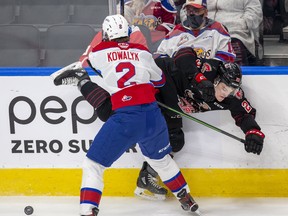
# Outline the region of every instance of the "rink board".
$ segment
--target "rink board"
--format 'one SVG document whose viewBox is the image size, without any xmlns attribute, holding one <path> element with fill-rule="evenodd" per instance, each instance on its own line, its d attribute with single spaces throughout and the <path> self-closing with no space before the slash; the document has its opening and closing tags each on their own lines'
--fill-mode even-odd
<svg viewBox="0 0 288 216">
<path fill-rule="evenodd" d="M 194 196 L 205 197 L 283 197 L 288 197 L 288 186 L 287 182 L 288 176 L 288 170 L 284 169 L 194 169 L 181 169 Z M 0 169 L 0 196 L 51 196 L 79 196 L 81 178 L 81 169 Z M 105 186 L 103 196 L 133 196 L 139 169 L 128 169 L 112 168 L 106 170 L 104 177 Z"/>
<path fill-rule="evenodd" d="M 78 195 L 81 179 L 81 164 L 87 150 L 95 135 L 103 123 L 93 117 L 94 111 L 88 103 L 84 101 L 76 87 L 67 86 L 55 87 L 49 78 L 50 74 L 59 68 L 0 68 L 0 91 L 3 96 L 0 109 L 0 126 L 1 140 L 0 163 L 0 196 L 13 196 L 17 195 L 42 196 L 71 196 Z M 288 144 L 288 115 L 286 111 L 288 106 L 288 72 L 287 67 L 246 67 L 244 68 L 243 88 L 252 105 L 257 108 L 257 120 L 266 136 L 264 148 L 260 156 L 246 153 L 241 143 L 194 122 L 184 119 L 184 128 L 186 143 L 182 151 L 175 155 L 175 159 L 181 168 L 191 189 L 196 196 L 250 197 L 288 197 Z M 104 195 L 111 196 L 133 196 L 137 177 L 143 161 L 139 148 L 135 146 L 128 151 L 105 172 L 105 184 Z M 244 138 L 243 134 L 235 124 L 229 113 L 224 111 L 201 114 L 195 114 L 195 117 L 218 127 L 239 137 Z M 92 79 L 99 79 L 93 75 Z"/>
</svg>

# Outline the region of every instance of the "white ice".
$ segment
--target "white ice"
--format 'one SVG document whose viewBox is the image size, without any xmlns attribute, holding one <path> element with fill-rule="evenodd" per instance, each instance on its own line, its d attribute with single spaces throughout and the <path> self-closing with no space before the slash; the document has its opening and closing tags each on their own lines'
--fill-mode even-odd
<svg viewBox="0 0 288 216">
<path fill-rule="evenodd" d="M 200 206 L 203 216 L 283 216 L 288 216 L 288 198 L 201 198 L 195 197 Z M 79 205 L 78 203 L 79 197 L 36 197 L 26 196 L 16 197 L 10 196 L 4 197 L 3 195 L 0 199 L 0 216 L 25 216 L 24 208 L 29 205 L 34 208 L 34 213 L 30 216 L 78 216 Z M 163 201 L 151 201 L 133 197 L 107 197 L 103 196 L 101 202 L 99 216 L 184 216 L 193 215 L 183 211 L 180 207 L 178 202 L 173 198 Z"/>
</svg>

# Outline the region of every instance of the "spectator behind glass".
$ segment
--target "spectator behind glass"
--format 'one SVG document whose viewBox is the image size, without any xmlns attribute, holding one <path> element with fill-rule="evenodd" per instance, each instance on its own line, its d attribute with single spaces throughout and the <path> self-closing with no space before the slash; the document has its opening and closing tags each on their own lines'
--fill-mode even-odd
<svg viewBox="0 0 288 216">
<path fill-rule="evenodd" d="M 129 24 L 132 24 L 134 17 L 139 15 L 142 10 L 146 4 L 148 0 L 124 0 L 124 15 Z M 117 5 L 117 14 L 120 14 L 120 1 Z"/>
<path fill-rule="evenodd" d="M 279 35 L 281 31 L 281 20 L 279 14 L 280 10 L 279 9 L 279 4 L 278 0 L 263 0 L 263 20 L 264 34 L 267 35 Z"/>
<path fill-rule="evenodd" d="M 283 8 L 283 13 L 282 17 L 284 21 L 284 27 L 287 27 L 288 25 L 288 0 L 282 0 L 282 5 L 284 5 L 280 8 Z"/>
<path fill-rule="evenodd" d="M 288 0 L 262 0 L 263 2 L 263 26 L 264 34 L 267 35 L 280 35 L 280 42 L 281 42 L 285 41 L 283 40 L 282 29 L 288 26 Z"/>
<path fill-rule="evenodd" d="M 150 50 L 152 53 L 157 50 L 157 48 L 160 43 L 169 32 L 174 28 L 176 19 L 177 10 L 173 0 L 149 0 L 145 6 L 142 9 L 140 13 L 136 14 L 132 22 L 133 25 L 144 26 L 150 31 L 150 35 L 152 46 L 150 46 Z"/>
<path fill-rule="evenodd" d="M 177 10 L 176 23 L 176 24 L 180 24 L 181 23 L 180 14 L 181 9 L 183 5 L 186 1 L 187 0 L 174 0 L 175 5 Z"/>
<path fill-rule="evenodd" d="M 173 0 L 125 0 L 124 11 L 124 15 L 127 20 L 130 24 L 138 26 L 143 34 L 144 34 L 148 44 L 149 49 L 152 53 L 156 51 L 158 46 L 164 37 L 174 28 L 176 19 L 177 10 Z M 117 13 L 120 14 L 120 3 L 117 6 Z"/>
<path fill-rule="evenodd" d="M 263 18 L 262 9 L 261 4 L 259 0 L 209 0 L 207 2 L 208 12 L 208 17 L 217 21 L 221 23 L 226 27 L 227 27 L 232 39 L 232 45 L 234 49 L 236 56 L 235 62 L 241 65 L 257 65 L 257 57 L 259 57 L 261 53 L 257 56 L 258 50 L 254 48 L 261 44 L 259 44 L 259 28 Z"/>
</svg>

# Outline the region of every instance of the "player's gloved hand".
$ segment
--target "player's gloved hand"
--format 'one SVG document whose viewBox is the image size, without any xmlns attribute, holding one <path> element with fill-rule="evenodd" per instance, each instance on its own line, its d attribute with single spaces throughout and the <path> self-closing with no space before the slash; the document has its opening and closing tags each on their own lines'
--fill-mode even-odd
<svg viewBox="0 0 288 216">
<path fill-rule="evenodd" d="M 178 105 L 183 112 L 189 115 L 190 115 L 196 112 L 196 110 L 193 106 L 193 104 L 192 104 L 187 100 L 188 98 L 187 99 L 183 97 L 179 97 L 179 100 Z"/>
<path fill-rule="evenodd" d="M 170 144 L 172 148 L 172 152 L 174 152 L 175 153 L 180 151 L 183 147 L 185 143 L 185 139 L 184 134 L 181 128 L 172 128 L 168 130 L 169 134 L 169 138 Z"/>
<path fill-rule="evenodd" d="M 202 95 L 204 101 L 206 102 L 210 102 L 215 100 L 215 91 L 214 86 L 212 82 L 208 80 L 207 79 L 202 73 L 197 73 L 195 76 L 194 80 L 196 81 L 196 86 L 199 91 Z"/>
<path fill-rule="evenodd" d="M 260 155 L 261 151 L 262 151 L 264 139 L 265 137 L 264 132 L 263 134 L 260 130 L 254 129 L 252 129 L 246 132 L 245 143 L 245 149 L 248 153 L 252 153 L 251 152 L 255 154 Z"/>
</svg>

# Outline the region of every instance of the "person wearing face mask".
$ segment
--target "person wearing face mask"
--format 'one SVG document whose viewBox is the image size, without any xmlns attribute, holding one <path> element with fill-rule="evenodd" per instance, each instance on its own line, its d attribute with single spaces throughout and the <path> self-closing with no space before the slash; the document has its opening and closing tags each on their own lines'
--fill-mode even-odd
<svg viewBox="0 0 288 216">
<path fill-rule="evenodd" d="M 222 24 L 218 22 L 208 18 L 208 13 L 206 0 L 186 0 L 186 2 L 182 8 L 182 14 L 185 13 L 185 16 L 182 16 L 180 24 L 176 25 L 174 29 L 168 34 L 159 46 L 156 52 L 162 56 L 166 56 L 173 57 L 177 51 L 181 48 L 186 47 L 192 47 L 196 52 L 198 57 L 206 59 L 214 59 L 226 62 L 233 62 L 236 56 L 231 45 L 231 38 L 226 28 Z"/>
<path fill-rule="evenodd" d="M 197 58 L 201 59 L 202 64 L 206 64 L 206 66 L 211 67 L 211 65 L 218 65 L 219 61 L 228 62 L 234 62 L 236 56 L 231 44 L 231 38 L 227 30 L 222 24 L 207 17 L 208 13 L 206 0 L 186 0 L 186 2 L 183 6 L 183 11 L 185 11 L 185 18 L 182 18 L 182 23 L 175 26 L 175 27 L 164 39 L 159 46 L 156 53 L 161 57 L 174 57 L 179 50 L 186 47 L 191 47 L 197 53 Z M 198 87 L 201 90 L 203 98 L 210 100 L 214 100 L 214 95 L 213 84 L 208 82 L 201 82 Z M 195 67 L 190 70 L 185 70 L 190 74 L 187 76 L 194 77 L 198 70 Z M 199 67 L 202 65 L 195 65 Z"/>
</svg>

